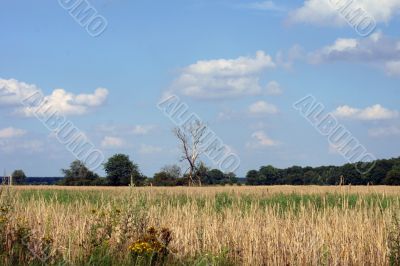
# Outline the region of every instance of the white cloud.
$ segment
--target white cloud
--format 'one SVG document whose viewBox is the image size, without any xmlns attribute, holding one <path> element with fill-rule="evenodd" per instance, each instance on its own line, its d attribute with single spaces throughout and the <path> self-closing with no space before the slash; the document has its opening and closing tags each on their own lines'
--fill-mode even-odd
<svg viewBox="0 0 400 266">
<path fill-rule="evenodd" d="M 0 105 L 12 105 L 12 106 L 21 104 L 21 100 L 26 98 L 30 96 L 34 93 L 38 91 L 42 92 L 39 88 L 32 84 L 28 84 L 23 82 L 20 82 L 14 79 L 8 79 L 10 80 L 2 79 L 0 77 Z"/>
<path fill-rule="evenodd" d="M 160 147 L 149 145 L 143 144 L 140 146 L 139 153 L 149 155 L 149 154 L 153 154 L 162 152 L 163 149 Z"/>
<path fill-rule="evenodd" d="M 275 81 L 268 82 L 266 90 L 267 94 L 272 95 L 279 95 L 283 93 L 283 90 L 279 83 Z"/>
<path fill-rule="evenodd" d="M 385 70 L 388 75 L 396 76 L 400 76 L 400 49 L 398 40 L 384 36 L 381 32 L 376 32 L 367 38 L 359 39 L 354 39 L 352 38 L 348 39 L 340 38 L 335 41 L 334 44 L 323 47 L 323 48 L 309 54 L 308 58 L 311 63 L 319 63 L 341 61 L 347 62 L 364 63 L 375 65 Z"/>
<path fill-rule="evenodd" d="M 246 144 L 246 147 L 250 149 L 254 149 L 265 148 L 276 146 L 280 143 L 279 142 L 274 140 L 269 137 L 268 137 L 264 131 L 260 130 L 255 132 L 251 135 L 252 140 Z"/>
<path fill-rule="evenodd" d="M 107 97 L 108 92 L 105 88 L 99 88 L 95 90 L 94 94 L 83 94 L 75 95 L 66 91 L 62 89 L 55 89 L 51 95 L 44 97 L 48 102 L 47 106 L 51 106 L 62 114 L 67 115 L 82 115 L 87 113 L 91 107 L 97 107 L 104 103 Z M 23 113 L 27 116 L 33 116 L 36 108 L 24 108 Z"/>
<path fill-rule="evenodd" d="M 108 92 L 107 90 L 102 88 L 97 88 L 95 93 L 90 95 L 86 94 L 76 95 L 69 93 L 62 89 L 58 89 L 54 90 L 52 94 L 45 98 L 49 101 L 49 105 L 53 106 L 59 110 L 62 114 L 69 115 L 80 115 L 84 114 L 88 112 L 89 107 L 95 107 L 101 105 L 105 100 L 107 96 Z M 30 114 L 27 111 L 26 114 Z"/>
<path fill-rule="evenodd" d="M 278 108 L 275 106 L 264 101 L 257 101 L 249 106 L 249 110 L 250 114 L 275 114 L 278 112 Z"/>
<path fill-rule="evenodd" d="M 356 39 L 344 39 L 338 38 L 334 44 L 325 48 L 326 53 L 339 52 L 355 49 L 358 43 Z"/>
<path fill-rule="evenodd" d="M 393 126 L 377 128 L 370 129 L 368 132 L 371 137 L 379 137 L 396 136 L 400 136 L 400 126 L 394 126 L 393 124 Z"/>
<path fill-rule="evenodd" d="M 387 109 L 380 105 L 381 104 L 378 104 L 371 106 L 364 109 L 360 109 L 351 107 L 346 105 L 342 106 L 340 106 L 334 111 L 334 115 L 338 117 L 353 119 L 362 120 L 381 120 L 392 119 L 398 117 L 399 114 L 398 111 L 392 110 Z"/>
<path fill-rule="evenodd" d="M 95 94 L 81 94 L 77 95 L 74 101 L 77 104 L 90 106 L 88 107 L 94 107 L 102 105 L 106 100 L 108 95 L 108 90 L 104 88 L 97 88 L 94 93 Z"/>
<path fill-rule="evenodd" d="M 335 9 L 331 6 L 327 0 L 306 0 L 303 6 L 289 13 L 289 22 L 300 23 L 306 23 L 322 25 L 327 25 L 331 24 L 336 25 L 344 25 L 345 22 L 340 16 Z"/>
<path fill-rule="evenodd" d="M 132 133 L 135 135 L 146 135 L 148 134 L 153 130 L 157 127 L 154 125 L 137 125 L 132 129 Z"/>
<path fill-rule="evenodd" d="M 285 10 L 283 7 L 279 6 L 272 1 L 264 1 L 260 2 L 255 2 L 244 5 L 244 7 L 251 9 L 261 10 L 266 11 L 283 11 Z"/>
<path fill-rule="evenodd" d="M 256 95 L 262 93 L 262 88 L 259 83 L 259 76 L 262 71 L 268 68 L 274 68 L 275 64 L 270 56 L 266 54 L 262 51 L 258 51 L 255 57 L 241 57 L 234 59 L 219 59 L 215 60 L 201 61 L 184 68 L 178 78 L 174 81 L 170 92 L 176 92 L 186 96 L 201 99 L 217 99 L 237 97 L 245 95 Z"/>
<path fill-rule="evenodd" d="M 97 88 L 93 94 L 75 94 L 68 92 L 63 89 L 56 89 L 49 95 L 44 97 L 44 101 L 46 101 L 45 107 L 39 110 L 46 110 L 46 107 L 50 106 L 64 115 L 81 115 L 87 113 L 90 108 L 101 106 L 105 101 L 108 95 L 108 90 L 104 88 Z M 41 89 L 34 85 L 18 81 L 14 79 L 4 80 L 6 79 L 0 79 L 0 91 L 2 92 L 0 100 L 0 105 L 10 105 L 17 106 L 21 105 L 21 101 L 31 96 L 36 92 L 42 93 Z M 33 116 L 36 108 L 20 107 L 16 107 L 16 113 L 26 116 Z"/>
<path fill-rule="evenodd" d="M 101 142 L 101 147 L 106 148 L 119 148 L 125 145 L 125 141 L 123 139 L 116 137 L 109 136 L 105 136 Z"/>
<path fill-rule="evenodd" d="M 342 13 L 344 12 L 339 8 L 347 6 L 345 5 L 351 2 L 351 4 L 345 12 L 353 16 L 354 13 L 349 13 L 350 11 L 354 11 L 360 8 L 365 11 L 368 16 L 373 18 L 378 23 L 388 23 L 393 17 L 399 13 L 400 9 L 400 0 L 360 0 L 356 1 L 332 0 L 306 0 L 300 8 L 296 9 L 289 14 L 289 21 L 296 23 L 306 23 L 320 25 L 342 26 L 347 25 Z"/>
<path fill-rule="evenodd" d="M 0 130 L 0 139 L 9 138 L 21 137 L 22 136 L 26 134 L 26 131 L 24 130 L 11 127 L 9 127 Z"/>
</svg>

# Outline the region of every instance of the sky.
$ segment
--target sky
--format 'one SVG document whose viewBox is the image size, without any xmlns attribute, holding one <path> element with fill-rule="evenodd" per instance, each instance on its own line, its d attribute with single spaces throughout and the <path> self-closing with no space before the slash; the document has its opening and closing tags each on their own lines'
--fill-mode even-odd
<svg viewBox="0 0 400 266">
<path fill-rule="evenodd" d="M 371 27 L 362 27 L 345 14 L 339 0 L 269 1 L 220 0 L 150 1 L 96 0 L 25 1 L 14 0 L 1 2 L 0 30 L 2 36 L 0 44 L 0 169 L 10 172 L 15 169 L 23 169 L 28 176 L 61 176 L 61 168 L 67 168 L 76 157 L 21 101 L 21 97 L 28 96 L 37 90 L 68 121 L 74 124 L 106 159 L 117 153 L 128 154 L 144 174 L 151 176 L 165 165 L 177 163 L 184 166 L 180 159 L 180 146 L 173 134 L 174 123 L 156 105 L 165 98 L 174 95 L 204 122 L 241 161 L 236 174 L 243 177 L 247 171 L 265 165 L 272 165 L 276 167 L 332 165 L 344 164 L 349 160 L 292 105 L 307 95 L 311 95 L 324 106 L 324 111 L 333 115 L 371 155 L 377 158 L 399 157 L 400 137 L 400 0 L 357 0 L 348 10 L 360 9 Z M 203 155 L 202 159 L 208 166 L 217 168 L 219 164 Z M 87 14 L 79 12 L 79 6 L 91 9 Z M 95 171 L 104 176 L 103 170 L 99 168 Z"/>
</svg>

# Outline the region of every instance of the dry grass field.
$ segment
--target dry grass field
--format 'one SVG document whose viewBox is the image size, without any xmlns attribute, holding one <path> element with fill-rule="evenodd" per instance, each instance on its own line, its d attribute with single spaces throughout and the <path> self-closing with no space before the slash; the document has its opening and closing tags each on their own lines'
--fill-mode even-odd
<svg viewBox="0 0 400 266">
<path fill-rule="evenodd" d="M 25 186 L 2 190 L 0 229 L 2 244 L 1 264 L 18 265 L 39 265 L 43 264 L 70 265 L 395 265 L 399 262 L 400 228 L 396 223 L 400 213 L 400 187 L 326 187 L 312 186 L 296 187 L 292 186 L 250 187 L 245 186 L 190 188 L 185 187 L 163 188 L 150 187 L 140 188 L 49 187 Z"/>
</svg>

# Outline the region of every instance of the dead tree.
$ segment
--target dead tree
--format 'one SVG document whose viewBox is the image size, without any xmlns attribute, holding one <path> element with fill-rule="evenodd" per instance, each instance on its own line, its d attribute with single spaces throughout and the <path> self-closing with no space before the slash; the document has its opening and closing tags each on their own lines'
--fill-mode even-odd
<svg viewBox="0 0 400 266">
<path fill-rule="evenodd" d="M 186 161 L 189 165 L 187 170 L 189 182 L 189 185 L 194 185 L 196 169 L 200 157 L 203 152 L 201 145 L 202 138 L 205 133 L 205 125 L 199 121 L 197 121 L 187 126 L 182 128 L 178 127 L 174 129 L 174 134 L 178 139 L 181 145 L 182 153 L 181 161 Z M 196 180 L 199 186 L 201 186 L 201 177 L 197 176 Z"/>
</svg>

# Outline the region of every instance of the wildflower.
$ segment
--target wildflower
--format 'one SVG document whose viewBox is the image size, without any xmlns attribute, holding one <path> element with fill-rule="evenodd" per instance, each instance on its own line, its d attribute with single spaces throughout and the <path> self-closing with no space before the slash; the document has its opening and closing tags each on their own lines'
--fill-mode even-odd
<svg viewBox="0 0 400 266">
<path fill-rule="evenodd" d="M 159 232 L 155 227 L 149 227 L 144 235 L 136 241 L 129 246 L 129 250 L 131 251 L 133 256 L 146 256 L 150 255 L 157 260 L 164 260 L 168 256 L 169 252 L 167 247 L 172 239 L 172 234 L 170 230 L 166 228 L 162 228 Z"/>
</svg>

